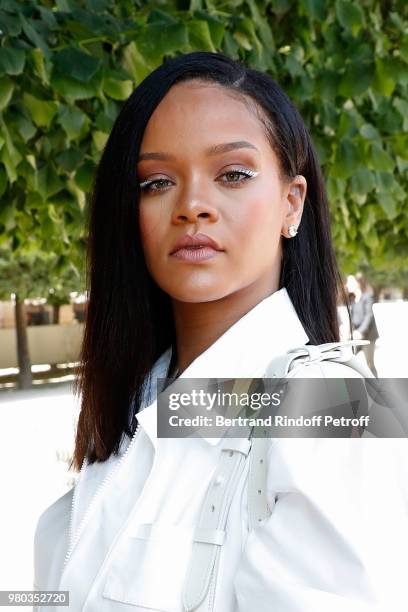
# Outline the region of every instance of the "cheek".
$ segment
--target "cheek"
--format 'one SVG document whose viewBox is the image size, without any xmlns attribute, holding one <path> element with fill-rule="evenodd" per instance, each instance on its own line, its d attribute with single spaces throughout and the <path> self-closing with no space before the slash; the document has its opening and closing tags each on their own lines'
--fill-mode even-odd
<svg viewBox="0 0 408 612">
<path fill-rule="evenodd" d="M 150 255 L 155 252 L 156 245 L 161 243 L 161 233 L 163 230 L 164 225 L 163 220 L 163 211 L 161 206 L 149 206 L 140 202 L 139 209 L 139 221 L 140 235 L 143 249 L 147 258 L 150 258 Z"/>
<path fill-rule="evenodd" d="M 233 223 L 235 232 L 240 235 L 247 246 L 251 245 L 251 249 L 255 246 L 257 250 L 261 247 L 265 248 L 271 241 L 278 240 L 281 232 L 282 214 L 280 204 L 272 198 L 266 198 L 264 192 L 261 196 L 253 198 L 247 203 L 241 206 L 238 213 L 234 217 Z"/>
<path fill-rule="evenodd" d="M 151 233 L 151 221 L 150 217 L 142 206 L 140 206 L 139 211 L 139 222 L 140 234 L 143 247 L 148 239 L 148 237 Z"/>
</svg>

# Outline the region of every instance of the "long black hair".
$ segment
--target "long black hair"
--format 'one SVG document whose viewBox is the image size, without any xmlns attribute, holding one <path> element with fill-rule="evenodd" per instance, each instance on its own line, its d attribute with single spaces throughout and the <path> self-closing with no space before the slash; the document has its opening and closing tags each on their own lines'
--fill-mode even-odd
<svg viewBox="0 0 408 612">
<path fill-rule="evenodd" d="M 312 344 L 339 340 L 337 309 L 340 294 L 346 300 L 332 245 L 328 202 L 322 173 L 309 133 L 298 111 L 279 85 L 270 77 L 220 53 L 196 52 L 178 56 L 165 62 L 142 81 L 127 100 L 116 120 L 97 168 L 90 210 L 87 270 L 89 301 L 75 391 L 82 393 L 73 464 L 78 470 L 85 458 L 91 463 L 104 460 L 118 451 L 123 435 L 131 435 L 128 419 L 130 404 L 139 405 L 144 393 L 144 384 L 151 367 L 164 350 L 175 343 L 175 333 L 170 298 L 154 283 L 147 270 L 141 245 L 138 216 L 139 187 L 136 170 L 139 151 L 145 129 L 150 117 L 162 99 L 176 82 L 198 79 L 218 84 L 260 108 L 267 137 L 278 157 L 282 174 L 289 178 L 301 173 L 307 180 L 307 191 L 299 234 L 293 239 L 283 239 L 283 256 L 279 288 L 285 286 Z"/>
</svg>

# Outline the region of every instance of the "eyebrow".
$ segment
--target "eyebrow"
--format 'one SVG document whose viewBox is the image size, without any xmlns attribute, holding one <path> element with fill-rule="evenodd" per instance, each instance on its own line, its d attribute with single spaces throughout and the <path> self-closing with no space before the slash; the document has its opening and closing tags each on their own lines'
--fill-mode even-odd
<svg viewBox="0 0 408 612">
<path fill-rule="evenodd" d="M 254 145 L 247 141 L 237 141 L 235 142 L 225 143 L 212 146 L 205 150 L 205 156 L 213 156 L 228 152 L 233 150 L 245 148 L 254 149 L 252 150 L 259 151 Z M 144 160 L 151 160 L 149 159 L 164 161 L 175 161 L 175 156 L 167 153 L 161 152 L 152 152 L 150 153 L 146 153 L 140 154 L 138 159 L 138 163 Z"/>
</svg>

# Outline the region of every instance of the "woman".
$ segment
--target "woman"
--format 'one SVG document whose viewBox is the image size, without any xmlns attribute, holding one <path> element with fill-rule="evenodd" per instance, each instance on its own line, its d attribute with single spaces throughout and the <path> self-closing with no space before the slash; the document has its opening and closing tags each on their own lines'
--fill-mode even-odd
<svg viewBox="0 0 408 612">
<path fill-rule="evenodd" d="M 340 284 L 330 237 L 329 214 L 324 184 L 311 139 L 296 108 L 273 80 L 220 54 L 198 52 L 167 60 L 140 84 L 124 106 L 112 130 L 97 171 L 90 223 L 90 295 L 79 382 L 82 398 L 74 458 L 76 468 L 82 466 L 77 486 L 48 508 L 40 518 L 35 537 L 36 588 L 70 590 L 70 609 L 90 612 L 211 610 L 218 612 L 316 612 L 320 610 L 375 610 L 383 594 L 374 581 L 386 572 L 390 596 L 397 597 L 395 587 L 404 583 L 399 566 L 390 568 L 390 555 L 401 553 L 403 500 L 397 486 L 388 480 L 407 449 L 402 445 L 370 447 L 365 440 L 279 440 L 269 445 L 266 495 L 273 514 L 249 534 L 246 498 L 247 462 L 233 495 L 218 567 L 204 576 L 205 587 L 188 606 L 182 595 L 198 517 L 208 485 L 219 461 L 223 442 L 213 438 L 174 439 L 156 437 L 158 377 L 261 377 L 271 359 L 298 345 L 338 341 L 336 302 Z M 375 534 L 386 554 L 380 558 L 368 538 L 383 512 L 389 513 L 384 534 Z M 345 365 L 328 363 L 321 369 L 324 376 L 347 376 Z M 393 508 L 377 490 L 386 481 Z"/>
</svg>

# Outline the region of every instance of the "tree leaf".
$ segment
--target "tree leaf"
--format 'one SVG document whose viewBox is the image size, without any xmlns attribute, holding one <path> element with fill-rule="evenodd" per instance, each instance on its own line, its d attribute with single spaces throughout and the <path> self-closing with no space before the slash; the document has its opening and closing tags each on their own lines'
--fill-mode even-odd
<svg viewBox="0 0 408 612">
<path fill-rule="evenodd" d="M 71 77 L 62 75 L 58 73 L 53 73 L 50 82 L 52 88 L 59 94 L 66 99 L 72 101 L 88 99 L 98 96 L 101 92 L 102 82 L 102 76 L 99 71 L 89 82 L 81 82 Z"/>
<path fill-rule="evenodd" d="M 4 47 L 0 47 L 0 74 L 4 74 L 15 75 L 21 74 L 24 68 L 25 62 L 25 53 L 23 49 L 20 49 L 9 47 L 2 46 Z"/>
<path fill-rule="evenodd" d="M 366 195 L 374 188 L 375 182 L 373 174 L 365 167 L 358 167 L 352 175 L 350 183 L 352 192 L 357 194 Z"/>
<path fill-rule="evenodd" d="M 396 134 L 393 138 L 393 149 L 396 154 L 404 160 L 408 160 L 408 134 Z"/>
<path fill-rule="evenodd" d="M 5 167 L 8 177 L 10 183 L 15 182 L 17 178 L 17 174 L 16 170 L 19 164 L 23 158 L 21 154 L 15 145 L 12 137 L 8 128 L 5 122 L 2 127 L 2 131 L 4 138 L 5 142 L 1 150 L 0 155 L 1 160 Z"/>
<path fill-rule="evenodd" d="M 7 175 L 5 171 L 5 169 L 0 166 L 0 197 L 5 193 L 7 186 Z"/>
<path fill-rule="evenodd" d="M 82 82 L 88 82 L 97 72 L 101 64 L 100 60 L 82 51 L 75 47 L 67 47 L 58 52 L 55 56 L 54 61 L 55 70 L 62 75 L 67 76 Z"/>
<path fill-rule="evenodd" d="M 24 93 L 23 98 L 24 104 L 31 116 L 35 124 L 40 127 L 49 127 L 58 109 L 58 103 L 51 101 L 40 100 L 28 93 Z"/>
<path fill-rule="evenodd" d="M 155 66 L 161 62 L 164 55 L 174 52 L 176 50 L 182 51 L 188 47 L 188 34 L 186 24 L 180 23 L 164 25 L 155 23 L 147 25 L 137 36 L 137 45 L 141 53 Z"/>
<path fill-rule="evenodd" d="M 395 164 L 392 158 L 380 145 L 376 143 L 372 143 L 369 149 L 368 162 L 371 168 L 375 170 L 390 172 L 393 172 Z"/>
<path fill-rule="evenodd" d="M 11 99 L 13 94 L 14 86 L 13 82 L 7 77 L 0 77 L 0 111 L 7 107 Z"/>
<path fill-rule="evenodd" d="M 7 13 L 2 11 L 0 18 L 0 22 L 2 31 L 2 35 L 8 35 L 13 37 L 17 37 L 21 31 L 21 23 L 18 17 Z"/>
<path fill-rule="evenodd" d="M 337 147 L 335 161 L 334 165 L 331 169 L 330 174 L 335 178 L 340 178 L 345 179 L 352 175 L 355 171 L 359 161 L 359 157 L 357 148 L 353 143 L 347 140 L 342 140 Z"/>
<path fill-rule="evenodd" d="M 192 47 L 194 49 L 206 51 L 216 52 L 211 36 L 210 30 L 207 21 L 197 19 L 190 21 L 187 25 L 190 44 Z"/>
<path fill-rule="evenodd" d="M 301 4 L 303 4 L 306 15 L 310 15 L 316 19 L 322 20 L 325 18 L 327 9 L 325 0 L 302 0 Z"/>
<path fill-rule="evenodd" d="M 59 26 L 58 22 L 55 17 L 53 11 L 46 7 L 42 6 L 38 6 L 38 10 L 40 13 L 42 19 L 47 25 L 50 30 L 57 30 Z"/>
<path fill-rule="evenodd" d="M 60 216 L 57 212 L 54 204 L 50 203 L 49 205 L 48 203 L 48 215 L 52 222 L 56 224 L 61 224 L 62 220 Z"/>
<path fill-rule="evenodd" d="M 395 97 L 393 102 L 393 106 L 397 109 L 403 119 L 403 126 L 404 131 L 408 131 L 408 101 L 400 98 L 399 97 Z"/>
<path fill-rule="evenodd" d="M 215 48 L 220 48 L 221 46 L 225 31 L 226 31 L 226 23 L 217 17 L 205 11 L 200 10 L 196 10 L 193 17 L 199 20 L 203 20 L 207 22 L 209 28 L 211 40 Z"/>
<path fill-rule="evenodd" d="M 288 12 L 291 6 L 292 2 L 291 0 L 272 0 L 270 3 L 271 10 L 279 17 L 283 16 L 284 14 Z"/>
<path fill-rule="evenodd" d="M 58 175 L 55 170 L 51 165 L 52 164 L 47 164 L 37 171 L 35 175 L 35 189 L 41 196 L 45 201 L 51 197 L 62 189 L 64 188 L 64 183 Z"/>
<path fill-rule="evenodd" d="M 379 240 L 378 235 L 374 227 L 372 227 L 369 232 L 365 233 L 364 239 L 365 243 L 369 246 L 372 251 L 374 251 L 378 248 L 379 244 Z"/>
<path fill-rule="evenodd" d="M 80 166 L 75 175 L 75 182 L 82 191 L 86 193 L 91 190 L 94 177 L 95 173 L 95 167 L 94 163 L 88 160 Z"/>
<path fill-rule="evenodd" d="M 375 75 L 373 85 L 374 90 L 385 96 L 390 96 L 395 89 L 396 83 L 391 66 L 388 62 L 388 66 L 381 58 L 376 58 L 375 63 Z"/>
<path fill-rule="evenodd" d="M 400 55 L 403 60 L 408 63 L 408 35 L 405 35 L 402 40 L 400 44 Z"/>
<path fill-rule="evenodd" d="M 389 220 L 394 220 L 398 213 L 397 207 L 396 205 L 396 201 L 392 194 L 388 192 L 382 192 L 378 194 L 378 200 L 381 207 L 384 212 Z"/>
<path fill-rule="evenodd" d="M 139 51 L 134 40 L 123 49 L 122 66 L 131 77 L 135 83 L 139 83 L 148 75 L 151 70 L 149 64 Z"/>
<path fill-rule="evenodd" d="M 223 49 L 225 53 L 229 56 L 234 59 L 238 59 L 239 45 L 235 40 L 230 32 L 226 31 L 225 34 L 223 41 Z"/>
<path fill-rule="evenodd" d="M 381 136 L 378 130 L 372 124 L 366 123 L 360 127 L 360 134 L 365 138 L 369 140 L 380 140 Z"/>
<path fill-rule="evenodd" d="M 86 134 L 89 124 L 89 120 L 86 114 L 74 106 L 63 105 L 60 109 L 59 120 L 60 123 L 70 140 L 75 140 Z"/>
<path fill-rule="evenodd" d="M 109 135 L 100 131 L 93 131 L 92 134 L 92 138 L 95 144 L 97 150 L 100 152 L 103 150 Z"/>
<path fill-rule="evenodd" d="M 335 6 L 337 18 L 342 27 L 350 31 L 355 36 L 357 35 L 364 23 L 364 14 L 360 5 L 351 2 L 347 0 L 336 0 Z"/>
<path fill-rule="evenodd" d="M 83 151 L 78 148 L 71 147 L 71 148 L 61 153 L 56 157 L 56 161 L 65 171 L 70 172 L 77 170 L 79 166 L 82 162 L 84 155 Z"/>
<path fill-rule="evenodd" d="M 133 90 L 133 85 L 132 81 L 128 80 L 120 80 L 113 78 L 109 77 L 105 77 L 103 84 L 103 91 L 108 95 L 113 98 L 117 100 L 126 100 L 131 94 Z"/>
<path fill-rule="evenodd" d="M 339 94 L 347 98 L 351 98 L 365 93 L 372 82 L 374 74 L 374 66 L 370 63 L 357 63 L 353 62 L 353 63 L 348 64 L 338 86 L 338 90 Z"/>
<path fill-rule="evenodd" d="M 149 24 L 169 25 L 177 24 L 178 20 L 172 15 L 167 12 L 163 11 L 159 9 L 153 9 L 150 13 L 148 17 L 147 22 Z"/>
<path fill-rule="evenodd" d="M 16 227 L 16 211 L 15 202 L 5 202 L 0 209 L 0 225 L 3 225 L 6 232 L 10 232 L 12 230 Z"/>
<path fill-rule="evenodd" d="M 247 34 L 241 31 L 235 31 L 232 36 L 238 43 L 242 48 L 248 51 L 252 49 L 253 47 Z"/>
<path fill-rule="evenodd" d="M 19 14 L 22 25 L 23 30 L 28 39 L 33 43 L 34 47 L 40 48 L 43 52 L 46 57 L 50 57 L 50 51 L 48 46 L 45 41 L 33 26 L 31 22 L 25 18 L 21 11 Z"/>
<path fill-rule="evenodd" d="M 38 75 L 43 83 L 48 84 L 49 82 L 49 76 L 44 59 L 44 55 L 41 49 L 37 48 L 31 50 L 31 55 L 33 59 L 36 74 Z"/>
</svg>

